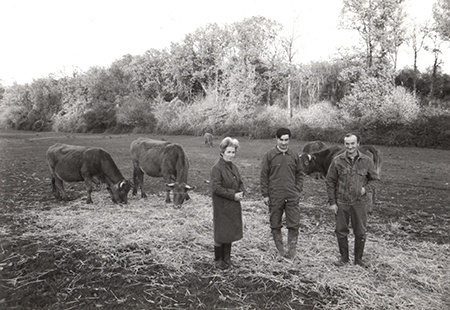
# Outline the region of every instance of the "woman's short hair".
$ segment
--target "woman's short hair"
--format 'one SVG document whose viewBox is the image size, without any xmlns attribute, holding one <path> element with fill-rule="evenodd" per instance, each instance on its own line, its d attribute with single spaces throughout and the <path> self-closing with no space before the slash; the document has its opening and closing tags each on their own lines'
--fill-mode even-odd
<svg viewBox="0 0 450 310">
<path fill-rule="evenodd" d="M 229 137 L 225 137 L 221 142 L 219 146 L 220 152 L 220 153 L 224 153 L 225 149 L 230 146 L 235 148 L 237 150 L 239 146 L 239 142 L 237 139 Z"/>
</svg>

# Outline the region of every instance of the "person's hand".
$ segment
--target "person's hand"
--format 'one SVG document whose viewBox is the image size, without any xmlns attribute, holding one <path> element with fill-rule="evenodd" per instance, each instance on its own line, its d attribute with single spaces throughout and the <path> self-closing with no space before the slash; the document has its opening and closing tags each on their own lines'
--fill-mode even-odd
<svg viewBox="0 0 450 310">
<path fill-rule="evenodd" d="M 330 206 L 330 210 L 333 212 L 335 213 L 333 214 L 337 215 L 338 211 L 338 207 L 337 204 L 334 204 Z"/>
<path fill-rule="evenodd" d="M 266 206 L 270 205 L 269 204 L 269 197 L 263 197 L 263 201 Z"/>
<path fill-rule="evenodd" d="M 234 200 L 237 201 L 241 201 L 243 199 L 244 195 L 244 193 L 242 192 L 237 192 L 239 193 L 235 193 L 235 196 Z"/>
</svg>

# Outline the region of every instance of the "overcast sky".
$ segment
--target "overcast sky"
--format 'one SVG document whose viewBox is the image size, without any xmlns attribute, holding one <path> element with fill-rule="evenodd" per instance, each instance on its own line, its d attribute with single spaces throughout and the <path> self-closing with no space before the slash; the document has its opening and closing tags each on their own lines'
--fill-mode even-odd
<svg viewBox="0 0 450 310">
<path fill-rule="evenodd" d="M 209 23 L 228 24 L 258 15 L 273 19 L 283 24 L 286 31 L 291 31 L 296 20 L 296 32 L 300 35 L 297 44 L 299 62 L 308 62 L 312 60 L 326 60 L 335 53 L 339 45 L 352 46 L 358 37 L 355 33 L 338 29 L 341 0 L 229 0 L 225 1 L 203 0 L 129 0 L 125 1 L 111 0 L 2 0 L 0 6 L 0 30 L 2 28 L 0 54 L 0 84 L 10 85 L 14 82 L 21 83 L 30 83 L 34 79 L 45 77 L 52 73 L 59 75 L 70 74 L 75 68 L 84 71 L 93 66 L 108 66 L 114 61 L 127 54 L 140 55 L 150 48 L 162 49 L 169 47 L 171 42 L 181 42 L 184 36 Z M 408 0 L 410 12 L 421 19 L 431 18 L 431 5 L 434 0 Z M 399 61 L 399 67 L 412 64 L 412 54 L 404 48 Z M 432 57 L 423 51 L 419 56 L 419 65 L 422 69 L 432 64 Z M 448 62 L 444 66 L 444 72 L 450 73 L 450 56 Z M 449 55 L 448 48 L 445 55 Z"/>
</svg>

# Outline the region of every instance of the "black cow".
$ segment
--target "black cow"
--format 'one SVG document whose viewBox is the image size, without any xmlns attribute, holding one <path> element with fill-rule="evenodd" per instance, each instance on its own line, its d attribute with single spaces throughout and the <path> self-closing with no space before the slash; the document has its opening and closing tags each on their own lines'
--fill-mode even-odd
<svg viewBox="0 0 450 310">
<path fill-rule="evenodd" d="M 63 182 L 80 182 L 84 180 L 87 192 L 87 199 L 86 203 L 92 203 L 91 192 L 92 194 L 92 182 L 99 182 L 107 184 L 107 189 L 114 203 L 127 203 L 127 195 L 131 188 L 131 183 L 125 179 L 113 160 L 110 154 L 101 148 L 78 146 L 56 143 L 48 148 L 46 155 L 48 165 L 51 173 L 52 191 L 56 198 L 61 200 L 68 201 L 68 197 L 64 189 Z"/>
<path fill-rule="evenodd" d="M 141 191 L 141 197 L 145 199 L 146 195 L 143 188 L 144 173 L 152 177 L 163 177 L 166 183 L 166 203 L 170 203 L 170 190 L 173 190 L 174 207 L 179 208 L 185 200 L 189 200 L 190 198 L 187 191 L 196 188 L 187 184 L 189 165 L 188 159 L 181 145 L 172 142 L 155 140 L 144 138 L 139 138 L 132 142 L 130 148 L 133 164 L 133 180 L 134 184 L 133 191 L 133 195 L 137 195 L 137 188 L 139 187 Z"/>
<path fill-rule="evenodd" d="M 302 153 L 307 153 L 309 154 L 323 150 L 329 147 L 323 142 L 321 141 L 310 141 L 305 144 L 302 150 Z"/>
<path fill-rule="evenodd" d="M 345 146 L 333 146 L 318 152 L 308 153 L 303 153 L 300 155 L 301 163 L 303 168 L 303 172 L 307 175 L 319 172 L 325 178 L 333 158 L 345 151 Z M 373 161 L 378 175 L 380 175 L 382 163 L 381 158 L 381 152 L 373 146 L 369 145 L 358 146 L 359 151 L 370 157 Z M 376 194 L 374 190 L 372 197 L 369 197 L 369 211 L 371 213 Z"/>
<path fill-rule="evenodd" d="M 321 151 L 329 147 L 323 142 L 321 141 L 310 141 L 305 144 L 302 150 L 302 153 L 305 153 L 310 154 L 316 152 Z M 312 174 L 315 178 L 316 179 L 324 179 L 325 177 L 319 172 L 313 172 Z"/>
</svg>

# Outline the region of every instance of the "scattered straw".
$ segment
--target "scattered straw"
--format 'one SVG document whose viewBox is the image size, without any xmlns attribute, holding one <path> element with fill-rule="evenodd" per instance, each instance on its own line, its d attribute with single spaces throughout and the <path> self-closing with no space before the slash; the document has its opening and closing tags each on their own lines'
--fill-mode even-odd
<svg viewBox="0 0 450 310">
<path fill-rule="evenodd" d="M 389 241 L 377 236 L 370 235 L 366 244 L 365 258 L 370 265 L 367 270 L 353 265 L 337 268 L 332 263 L 338 256 L 337 244 L 333 233 L 333 220 L 331 216 L 319 219 L 302 216 L 297 258 L 292 261 L 278 258 L 271 238 L 266 207 L 259 201 L 244 201 L 243 205 L 244 239 L 233 244 L 232 258 L 238 267 L 227 271 L 239 278 L 251 281 L 268 281 L 300 291 L 307 290 L 323 296 L 338 296 L 337 301 L 323 306 L 328 309 L 444 309 L 449 307 L 448 299 L 450 284 L 449 270 L 450 246 L 424 242 L 400 241 Z M 209 197 L 192 193 L 192 199 L 179 210 L 173 209 L 171 205 L 165 205 L 161 197 L 154 196 L 144 199 L 132 197 L 127 205 L 113 205 L 104 192 L 94 192 L 93 199 L 96 204 L 86 205 L 84 201 L 78 200 L 63 204 L 54 203 L 41 210 L 30 208 L 28 216 L 35 217 L 36 225 L 30 228 L 23 238 L 39 236 L 50 239 L 64 240 L 83 246 L 111 263 L 120 263 L 136 273 L 148 263 L 163 265 L 179 275 L 196 274 L 199 265 L 212 264 L 213 249 L 212 211 Z M 247 296 L 241 296 L 230 287 L 228 292 L 220 297 L 244 301 Z M 302 301 L 300 296 L 291 296 L 292 300 Z M 305 209 L 318 207 L 304 203 Z M 218 271 L 215 278 L 220 279 L 224 274 Z M 229 284 L 223 281 L 221 291 Z M 349 244 L 354 245 L 352 237 Z"/>
</svg>

